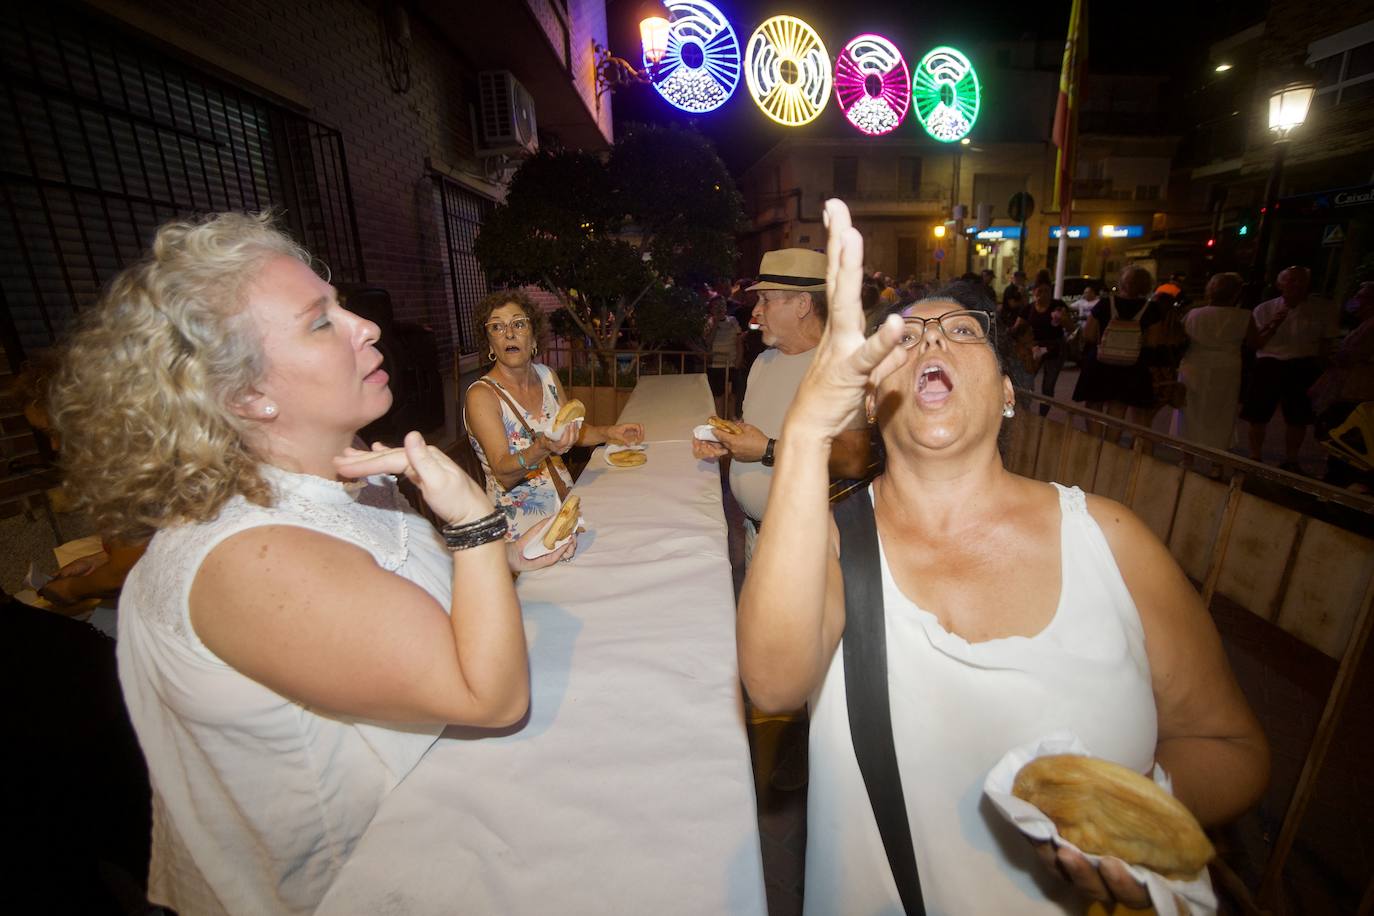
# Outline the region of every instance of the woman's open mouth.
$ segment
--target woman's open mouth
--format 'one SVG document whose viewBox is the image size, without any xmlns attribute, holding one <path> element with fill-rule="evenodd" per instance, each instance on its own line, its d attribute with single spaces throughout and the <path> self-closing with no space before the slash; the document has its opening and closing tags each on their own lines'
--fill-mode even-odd
<svg viewBox="0 0 1374 916">
<path fill-rule="evenodd" d="M 505 347 L 504 350 L 505 353 L 519 353 L 521 350 L 521 346 L 514 344 L 510 344 Z"/>
<path fill-rule="evenodd" d="M 918 377 L 916 389 L 919 401 L 924 404 L 931 405 L 939 404 L 946 400 L 952 392 L 953 388 L 952 381 L 942 365 L 932 364 L 925 367 Z"/>
</svg>

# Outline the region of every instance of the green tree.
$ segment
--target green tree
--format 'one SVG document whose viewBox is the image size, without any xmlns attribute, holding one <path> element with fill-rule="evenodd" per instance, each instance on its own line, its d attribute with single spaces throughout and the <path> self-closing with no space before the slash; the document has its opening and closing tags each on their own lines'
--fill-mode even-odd
<svg viewBox="0 0 1374 916">
<path fill-rule="evenodd" d="M 523 164 L 513 177 L 506 198 L 483 222 L 474 251 L 493 282 L 537 285 L 557 295 L 569 320 L 601 351 L 612 350 L 623 323 L 641 302 L 686 307 L 683 296 L 668 293 L 668 287 L 688 288 L 730 273 L 736 258 L 735 235 L 743 226 L 742 200 L 729 173 L 709 142 L 696 131 L 676 127 L 636 126 L 624 131 L 608 156 L 565 150 L 541 151 Z"/>
</svg>

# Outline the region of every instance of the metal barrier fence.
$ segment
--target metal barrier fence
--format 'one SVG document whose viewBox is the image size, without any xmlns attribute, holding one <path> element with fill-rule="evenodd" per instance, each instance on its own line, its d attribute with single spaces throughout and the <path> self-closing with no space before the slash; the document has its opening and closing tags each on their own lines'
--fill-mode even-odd
<svg viewBox="0 0 1374 916">
<path fill-rule="evenodd" d="M 1374 500 L 1229 453 L 1199 446 L 1099 412 L 1020 390 L 1019 401 L 1044 404 L 1067 415 L 1067 422 L 1022 409 L 1013 420 L 1004 462 L 1011 471 L 1041 480 L 1052 480 L 1116 499 L 1131 508 L 1157 533 L 1198 588 L 1209 610 L 1222 597 L 1337 661 L 1337 669 L 1294 790 L 1253 899 L 1234 872 L 1224 869 L 1223 880 L 1247 908 L 1280 906 L 1283 870 L 1315 791 L 1316 780 L 1345 711 L 1354 677 L 1374 624 L 1374 540 L 1369 536 Z M 1204 459 L 1222 468 L 1219 480 L 1153 457 L 1154 446 L 1165 446 L 1193 459 Z M 1130 449 L 1106 441 L 1107 430 L 1131 435 Z M 1084 419 L 1085 429 L 1075 427 L 1074 418 Z M 1372 881 L 1364 897 L 1374 892 Z"/>
</svg>

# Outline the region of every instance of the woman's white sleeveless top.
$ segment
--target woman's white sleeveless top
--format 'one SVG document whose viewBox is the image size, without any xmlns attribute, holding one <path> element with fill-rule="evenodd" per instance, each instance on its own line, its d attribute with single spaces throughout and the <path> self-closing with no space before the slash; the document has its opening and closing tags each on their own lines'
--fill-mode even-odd
<svg viewBox="0 0 1374 916">
<path fill-rule="evenodd" d="M 893 581 L 885 553 L 881 560 L 894 740 L 927 912 L 931 914 L 1082 912 L 1088 901 L 1040 863 L 1027 840 L 982 797 L 984 778 L 1008 750 L 1058 730 L 1073 730 L 1093 753 L 1145 773 L 1154 762 L 1156 713 L 1140 618 L 1102 531 L 1087 511 L 1083 491 L 1057 486 L 1060 494 L 1063 585 L 1055 616 L 1040 633 L 971 644 L 944 629 L 935 617 L 906 598 Z M 900 914 L 902 909 L 853 750 L 849 728 L 841 645 L 812 704 L 805 902 L 806 914 Z"/>
<path fill-rule="evenodd" d="M 123 588 L 119 611 L 118 668 L 123 695 L 149 767 L 154 803 L 153 840 L 149 898 L 185 914 L 312 913 L 387 793 L 409 772 L 440 733 L 440 725 L 390 726 L 328 716 L 293 702 L 231 668 L 208 649 L 195 634 L 189 616 L 189 596 L 198 568 L 212 549 L 229 536 L 265 524 L 309 528 L 363 547 L 383 567 L 420 585 L 448 610 L 453 562 L 431 525 L 412 511 L 389 477 L 373 477 L 361 488 L 266 467 L 262 471 L 278 492 L 275 506 L 261 507 L 235 497 L 213 521 L 164 529 L 155 536 Z"/>
</svg>

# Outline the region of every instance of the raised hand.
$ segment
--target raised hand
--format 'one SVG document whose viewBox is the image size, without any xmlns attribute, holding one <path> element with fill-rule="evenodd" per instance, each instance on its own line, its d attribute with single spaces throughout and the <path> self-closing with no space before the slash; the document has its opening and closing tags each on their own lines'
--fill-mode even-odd
<svg viewBox="0 0 1374 916">
<path fill-rule="evenodd" d="M 426 502 L 446 524 L 461 524 L 477 520 L 491 513 L 494 507 L 486 494 L 471 477 L 438 448 L 427 444 L 420 433 L 413 431 L 406 435 L 403 448 L 387 448 L 374 444 L 372 451 L 347 448 L 344 454 L 333 459 L 337 474 L 347 478 L 361 478 L 376 474 L 404 475 L 417 486 Z"/>
<path fill-rule="evenodd" d="M 851 223 L 849 212 L 843 201 L 827 200 L 824 213 L 829 232 L 827 280 L 828 314 L 826 326 L 811 365 L 803 379 L 788 415 L 787 425 L 831 437 L 854 425 L 855 416 L 863 409 L 865 394 L 908 359 L 910 353 L 898 345 L 905 328 L 899 316 L 889 316 L 871 337 L 864 338 L 865 319 L 860 296 L 863 278 L 863 239 Z"/>
</svg>

